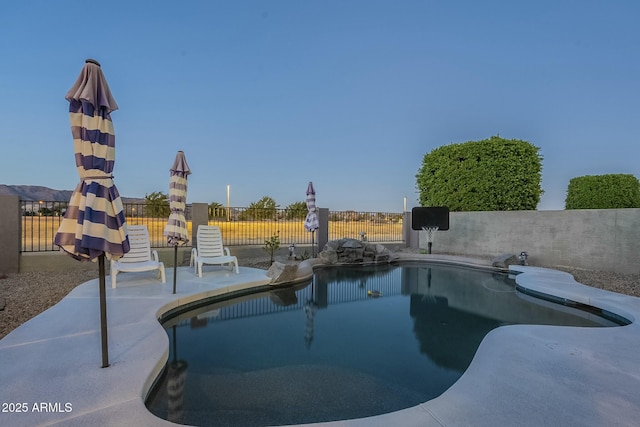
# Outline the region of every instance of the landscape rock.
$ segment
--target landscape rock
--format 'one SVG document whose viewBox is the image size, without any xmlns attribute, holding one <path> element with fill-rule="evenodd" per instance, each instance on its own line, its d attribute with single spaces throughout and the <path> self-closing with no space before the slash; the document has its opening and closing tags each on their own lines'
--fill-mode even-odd
<svg viewBox="0 0 640 427">
<path fill-rule="evenodd" d="M 502 254 L 492 260 L 492 266 L 494 267 L 501 268 L 505 269 L 509 267 L 509 265 L 518 265 L 519 261 L 518 257 L 514 254 Z"/>
<path fill-rule="evenodd" d="M 328 242 L 318 256 L 324 264 L 332 265 L 333 264 L 352 264 L 375 263 L 387 263 L 399 257 L 382 245 L 378 244 L 372 244 L 355 239 L 346 238 Z"/>
<path fill-rule="evenodd" d="M 338 242 L 338 246 L 344 248 L 345 248 L 357 249 L 365 247 L 363 243 L 357 240 L 353 239 L 342 239 L 338 241 L 335 242 Z"/>
<path fill-rule="evenodd" d="M 298 266 L 297 264 L 286 264 L 278 262 L 274 262 L 268 270 L 266 275 L 271 278 L 271 284 L 276 284 L 285 283 L 293 281 L 296 277 Z"/>
<path fill-rule="evenodd" d="M 319 253 L 318 255 L 323 264 L 332 265 L 332 264 L 336 264 L 338 261 L 338 256 L 336 250 L 332 247 L 327 245 L 324 250 Z"/>
</svg>

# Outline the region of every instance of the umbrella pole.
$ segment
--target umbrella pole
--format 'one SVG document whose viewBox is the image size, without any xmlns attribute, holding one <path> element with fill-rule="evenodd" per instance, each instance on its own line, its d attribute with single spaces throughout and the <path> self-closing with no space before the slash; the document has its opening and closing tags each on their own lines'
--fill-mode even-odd
<svg viewBox="0 0 640 427">
<path fill-rule="evenodd" d="M 173 361 L 174 363 L 177 362 L 177 351 L 176 332 L 176 325 L 174 325 L 173 328 Z"/>
<path fill-rule="evenodd" d="M 105 272 L 105 255 L 101 254 L 98 258 L 99 266 L 99 279 L 100 301 L 101 334 L 102 346 L 102 368 L 105 368 L 109 366 L 108 355 L 107 325 L 106 300 L 106 292 L 105 285 L 106 287 Z"/>
<path fill-rule="evenodd" d="M 177 271 L 177 257 L 178 249 L 177 245 L 174 245 L 174 266 L 173 285 L 173 294 L 176 294 L 176 289 Z"/>
</svg>

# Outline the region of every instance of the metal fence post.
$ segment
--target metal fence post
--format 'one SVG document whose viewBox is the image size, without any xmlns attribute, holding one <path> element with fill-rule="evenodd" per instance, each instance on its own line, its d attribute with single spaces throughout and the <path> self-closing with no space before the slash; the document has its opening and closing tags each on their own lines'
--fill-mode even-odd
<svg viewBox="0 0 640 427">
<path fill-rule="evenodd" d="M 419 248 L 419 231 L 413 230 L 412 227 L 412 212 L 403 212 L 403 238 L 405 242 L 406 247 L 415 249 Z"/>
<path fill-rule="evenodd" d="M 191 239 L 193 248 L 197 247 L 197 230 L 199 225 L 208 225 L 208 203 L 192 203 L 191 211 L 192 223 L 192 235 Z"/>
<path fill-rule="evenodd" d="M 0 245 L 0 274 L 18 273 L 20 266 L 21 231 L 20 200 L 18 196 L 8 195 L 10 196 L 0 196 L 0 236 L 2 236 L 2 245 Z"/>
<path fill-rule="evenodd" d="M 328 242 L 329 230 L 329 208 L 319 208 L 318 213 L 319 227 L 317 231 L 317 240 L 318 248 L 317 253 L 321 252 L 324 247 Z"/>
</svg>

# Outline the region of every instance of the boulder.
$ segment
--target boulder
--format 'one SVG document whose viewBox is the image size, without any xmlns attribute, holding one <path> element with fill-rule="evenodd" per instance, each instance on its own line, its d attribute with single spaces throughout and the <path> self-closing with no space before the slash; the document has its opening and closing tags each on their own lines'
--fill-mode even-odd
<svg viewBox="0 0 640 427">
<path fill-rule="evenodd" d="M 292 282 L 296 277 L 297 270 L 298 268 L 297 264 L 286 264 L 278 262 L 274 262 L 268 270 L 266 274 L 271 278 L 271 284 L 279 284 L 283 283 Z"/>
<path fill-rule="evenodd" d="M 341 247 L 347 249 L 358 249 L 363 248 L 366 246 L 362 242 L 354 239 L 341 239 L 343 240 L 337 242 L 339 242 L 339 247 Z"/>
<path fill-rule="evenodd" d="M 319 253 L 319 257 L 323 264 L 332 265 L 332 264 L 336 264 L 338 261 L 338 255 L 334 248 L 326 246 L 324 250 Z"/>
<path fill-rule="evenodd" d="M 324 248 L 325 249 L 331 249 L 335 251 L 336 250 L 343 244 L 345 239 L 340 239 L 342 240 L 335 240 L 327 242 Z"/>
<path fill-rule="evenodd" d="M 519 258 L 514 254 L 502 254 L 492 260 L 492 266 L 494 267 L 506 269 L 511 265 L 515 265 L 519 264 Z"/>
<path fill-rule="evenodd" d="M 360 263 L 364 262 L 364 248 L 359 248 L 343 247 L 341 252 L 338 250 L 338 262 L 341 263 L 353 264 L 354 263 Z"/>
<path fill-rule="evenodd" d="M 355 239 L 345 238 L 328 242 L 318 256 L 324 264 L 352 264 L 375 263 L 387 263 L 398 258 L 398 257 L 381 244 L 372 244 Z"/>
</svg>

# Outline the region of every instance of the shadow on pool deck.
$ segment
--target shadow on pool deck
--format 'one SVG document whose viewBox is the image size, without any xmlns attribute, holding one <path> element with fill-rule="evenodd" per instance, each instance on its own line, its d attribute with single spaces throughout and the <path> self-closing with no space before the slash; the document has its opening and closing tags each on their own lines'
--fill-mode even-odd
<svg viewBox="0 0 640 427">
<path fill-rule="evenodd" d="M 0 341 L 0 425 L 13 426 L 53 425 L 150 426 L 173 425 L 148 413 L 143 400 L 168 357 L 168 337 L 156 318 L 169 309 L 206 297 L 269 284 L 264 270 L 242 267 L 238 276 L 225 270 L 211 269 L 199 280 L 188 267 L 178 269 L 178 295 L 172 295 L 172 269 L 167 270 L 167 284 L 159 284 L 154 275 L 119 274 L 119 288 L 107 288 L 110 367 L 102 369 L 97 279 L 80 285 L 59 303 L 12 332 Z M 518 325 L 499 328 L 486 335 L 472 363 L 461 379 L 440 397 L 408 409 L 375 417 L 321 424 L 347 426 L 418 426 L 573 425 L 577 426 L 636 425 L 640 414 L 640 332 L 635 322 L 627 326 L 608 328 L 582 328 Z M 640 313 L 640 299 L 580 285 L 567 273 L 539 268 L 514 266 L 512 270 L 524 272 L 515 278 L 520 286 L 603 308 L 634 321 Z M 403 260 L 426 260 L 489 267 L 487 262 L 451 256 L 401 255 Z"/>
</svg>

